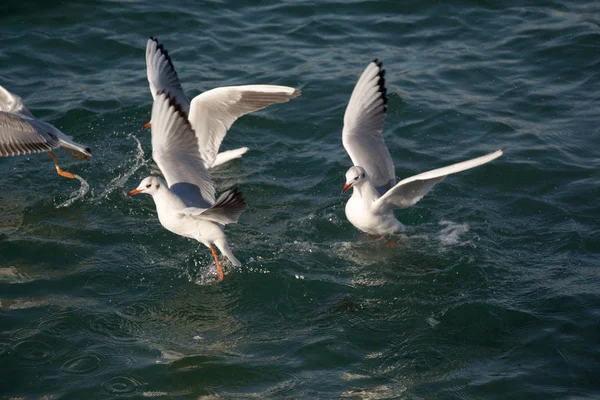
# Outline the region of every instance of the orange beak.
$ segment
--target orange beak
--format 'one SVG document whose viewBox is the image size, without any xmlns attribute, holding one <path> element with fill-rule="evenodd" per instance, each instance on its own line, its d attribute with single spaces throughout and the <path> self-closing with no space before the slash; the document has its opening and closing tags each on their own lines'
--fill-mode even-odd
<svg viewBox="0 0 600 400">
<path fill-rule="evenodd" d="M 343 194 L 352 186 L 349 184 L 345 184 L 343 187 L 341 194 Z"/>
<path fill-rule="evenodd" d="M 132 196 L 137 194 L 142 193 L 142 191 L 137 189 L 133 189 L 135 190 L 131 190 L 128 194 L 128 196 Z"/>
<path fill-rule="evenodd" d="M 146 129 L 151 127 L 151 122 L 149 122 L 145 124 L 144 123 L 143 128 L 144 128 Z"/>
</svg>

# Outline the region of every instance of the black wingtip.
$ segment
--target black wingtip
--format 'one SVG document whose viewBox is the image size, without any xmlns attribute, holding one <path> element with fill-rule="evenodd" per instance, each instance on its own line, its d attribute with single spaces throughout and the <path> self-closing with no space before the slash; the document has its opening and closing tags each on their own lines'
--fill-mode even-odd
<svg viewBox="0 0 600 400">
<path fill-rule="evenodd" d="M 171 68 L 175 74 L 176 77 L 177 75 L 176 71 L 175 69 L 171 58 L 168 52 L 164 47 L 158 40 L 159 39 L 152 37 L 154 36 L 150 36 L 150 40 L 154 41 L 156 43 L 158 51 L 164 56 L 168 63 Z"/>
<path fill-rule="evenodd" d="M 376 64 L 379 69 L 378 75 L 379 77 L 378 81 L 379 91 L 381 93 L 381 97 L 386 108 L 387 109 L 388 98 L 387 97 L 387 90 L 385 86 L 386 81 L 385 80 L 385 69 L 382 68 L 382 63 L 379 59 L 375 58 L 373 62 Z"/>
<path fill-rule="evenodd" d="M 241 190 L 237 187 L 235 187 L 232 192 L 232 202 L 233 202 L 239 207 L 245 209 L 247 208 L 247 205 L 243 197 Z"/>
<path fill-rule="evenodd" d="M 188 119 L 187 113 L 182 109 L 182 107 L 175 99 L 170 93 L 164 90 L 161 90 L 157 92 L 157 97 L 164 95 L 165 95 L 166 98 L 170 107 L 172 106 L 175 110 L 175 111 L 190 127 L 191 129 L 191 125 Z"/>
<path fill-rule="evenodd" d="M 246 211 L 247 205 L 239 188 L 236 187 L 228 190 L 225 195 L 220 195 L 222 196 L 213 207 L 220 207 L 237 210 L 241 212 Z"/>
</svg>

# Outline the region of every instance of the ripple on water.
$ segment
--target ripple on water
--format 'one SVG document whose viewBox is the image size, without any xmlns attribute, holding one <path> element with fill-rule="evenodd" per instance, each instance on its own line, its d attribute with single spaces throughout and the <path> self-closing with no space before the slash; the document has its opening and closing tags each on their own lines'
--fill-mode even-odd
<svg viewBox="0 0 600 400">
<path fill-rule="evenodd" d="M 0 342 L 0 357 L 8 353 L 11 347 L 9 343 L 5 342 Z"/>
<path fill-rule="evenodd" d="M 126 318 L 131 317 L 139 319 L 147 317 L 149 315 L 150 311 L 149 307 L 143 303 L 139 302 L 138 303 L 134 303 L 123 307 L 119 310 L 119 314 Z"/>
<path fill-rule="evenodd" d="M 38 324 L 38 329 L 44 332 L 51 334 L 62 336 L 74 332 L 81 325 L 80 321 L 71 314 L 64 314 L 62 315 L 54 315 L 47 318 L 42 318 Z"/>
<path fill-rule="evenodd" d="M 52 359 L 54 353 L 52 347 L 46 343 L 38 340 L 27 340 L 17 343 L 14 347 L 14 349 L 19 358 L 30 364 L 42 364 L 48 362 Z"/>
<path fill-rule="evenodd" d="M 114 314 L 97 314 L 95 315 L 90 315 L 87 324 L 90 330 L 98 334 L 101 338 L 110 342 L 135 342 L 139 337 L 142 329 L 138 323 L 127 318 Z"/>
<path fill-rule="evenodd" d="M 114 394 L 124 394 L 131 393 L 135 392 L 140 385 L 138 381 L 132 378 L 124 376 L 116 376 L 102 383 L 102 387 L 108 392 Z"/>
<path fill-rule="evenodd" d="M 93 372 L 97 371 L 102 367 L 102 363 L 101 359 L 97 356 L 93 354 L 82 354 L 69 359 L 62 364 L 61 368 L 61 372 L 68 374 L 81 375 L 90 374 Z"/>
<path fill-rule="evenodd" d="M 95 293 L 101 296 L 113 296 L 125 293 L 128 289 L 127 282 L 128 284 L 128 279 L 122 276 L 116 274 L 105 272 L 100 272 L 90 277 L 85 283 L 85 287 Z M 122 285 L 117 284 L 120 281 Z"/>
</svg>

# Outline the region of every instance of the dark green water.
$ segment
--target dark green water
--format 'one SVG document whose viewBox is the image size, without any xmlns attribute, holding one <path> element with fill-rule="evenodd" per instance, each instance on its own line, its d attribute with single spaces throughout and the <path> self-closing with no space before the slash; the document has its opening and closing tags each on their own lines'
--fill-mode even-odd
<svg viewBox="0 0 600 400">
<path fill-rule="evenodd" d="M 18 2 L 11 0 L 0 5 L 0 83 L 21 96 L 32 112 L 95 150 L 93 162 L 79 161 L 60 151 L 62 167 L 85 177 L 90 191 L 67 206 L 59 207 L 77 194 L 80 183 L 58 177 L 48 156 L 0 158 L 0 398 L 49 399 L 165 398 L 174 399 L 588 399 L 600 397 L 600 205 L 600 115 L 600 6 L 594 1 L 514 2 L 511 7 L 488 1 L 464 1 L 450 6 L 438 1 L 240 1 Z M 150 156 L 150 135 L 139 127 L 149 119 L 151 100 L 144 65 L 145 43 L 149 35 L 157 36 L 170 52 L 189 97 L 216 86 L 257 83 L 283 84 L 303 89 L 301 98 L 237 120 L 224 143 L 224 148 L 251 147 L 248 155 L 213 172 L 219 189 L 239 185 L 250 207 L 239 223 L 226 228 L 231 246 L 244 265 L 239 269 L 227 264 L 225 281 L 217 284 L 209 250 L 160 227 L 151 197 L 126 198 L 125 193 L 154 171 Z M 377 56 L 385 62 L 390 96 L 385 136 L 400 178 L 507 147 L 509 153 L 490 164 L 446 179 L 413 208 L 396 212 L 408 229 L 397 248 L 386 247 L 387 240 L 366 239 L 346 221 L 341 187 L 350 161 L 340 144 L 343 114 L 353 86 L 367 63 Z"/>
</svg>

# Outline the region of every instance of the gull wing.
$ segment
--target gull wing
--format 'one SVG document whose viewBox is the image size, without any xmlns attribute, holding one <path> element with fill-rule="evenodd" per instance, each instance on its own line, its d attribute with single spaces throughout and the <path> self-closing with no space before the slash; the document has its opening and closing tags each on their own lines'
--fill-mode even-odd
<svg viewBox="0 0 600 400">
<path fill-rule="evenodd" d="M 448 175 L 464 171 L 487 163 L 503 155 L 505 149 L 501 149 L 487 155 L 434 170 L 422 173 L 405 179 L 401 181 L 388 191 L 381 197 L 373 203 L 373 208 L 375 213 L 379 213 L 388 211 L 394 208 L 406 208 L 415 204 L 437 184 L 440 182 Z"/>
<path fill-rule="evenodd" d="M 186 115 L 188 114 L 190 103 L 183 90 L 179 79 L 167 50 L 157 40 L 151 36 L 147 42 L 146 51 L 146 55 L 147 77 L 153 98 L 154 100 L 159 92 L 165 92 L 170 94 L 180 106 Z"/>
<path fill-rule="evenodd" d="M 394 164 L 383 138 L 382 132 L 387 110 L 387 100 L 384 76 L 385 72 L 382 68 L 382 64 L 376 59 L 367 66 L 358 81 L 353 91 L 344 116 L 344 126 L 342 136 L 343 144 L 354 165 L 363 167 L 369 176 L 374 185 L 381 194 L 393 186 L 395 182 Z"/>
<path fill-rule="evenodd" d="M 44 122 L 29 118 L 22 115 L 4 111 L 0 111 L 0 156 L 11 156 L 49 151 L 60 147 L 59 140 L 56 134 L 58 130 L 51 125 Z"/>
<path fill-rule="evenodd" d="M 4 88 L 5 87 L 0 86 L 0 111 L 4 111 L 21 115 L 30 118 L 34 118 L 32 114 L 24 105 L 22 101 L 21 97 L 13 94 Z"/>
<path fill-rule="evenodd" d="M 241 215 L 246 209 L 246 204 L 239 189 L 235 188 L 235 189 L 226 191 L 220 196 L 212 207 L 208 209 L 189 207 L 179 211 L 176 215 L 180 218 L 189 218 L 209 220 L 224 225 L 231 223 L 237 223 Z"/>
<path fill-rule="evenodd" d="M 209 208 L 215 201 L 215 187 L 198 150 L 198 142 L 184 112 L 176 101 L 166 93 L 158 93 L 152 107 L 152 156 L 163 174 L 170 189 L 184 201 L 188 207 Z"/>
<path fill-rule="evenodd" d="M 198 139 L 198 147 L 207 168 L 213 165 L 221 144 L 229 128 L 238 118 L 248 113 L 262 109 L 272 104 L 286 102 L 300 95 L 300 91 L 290 87 L 271 85 L 247 85 L 243 86 L 236 86 L 216 88 L 198 95 L 191 101 L 190 110 L 188 117 Z"/>
</svg>

